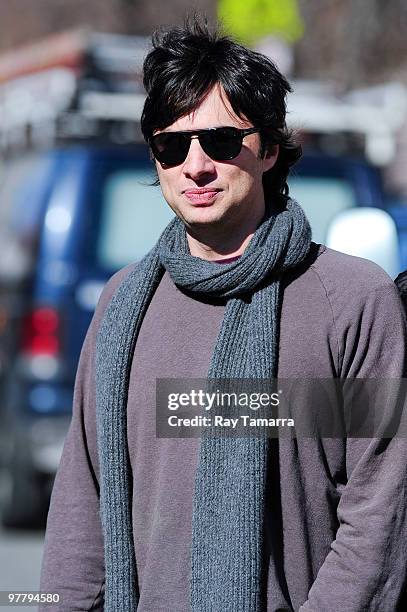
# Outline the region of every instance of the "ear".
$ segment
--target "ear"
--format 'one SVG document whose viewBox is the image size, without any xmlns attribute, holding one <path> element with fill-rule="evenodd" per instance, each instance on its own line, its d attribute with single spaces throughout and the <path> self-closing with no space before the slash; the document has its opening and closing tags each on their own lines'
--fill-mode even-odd
<svg viewBox="0 0 407 612">
<path fill-rule="evenodd" d="M 263 158 L 263 172 L 266 172 L 272 168 L 275 164 L 277 160 L 279 152 L 279 145 L 277 144 L 275 145 L 270 145 L 266 150 L 265 154 Z"/>
</svg>

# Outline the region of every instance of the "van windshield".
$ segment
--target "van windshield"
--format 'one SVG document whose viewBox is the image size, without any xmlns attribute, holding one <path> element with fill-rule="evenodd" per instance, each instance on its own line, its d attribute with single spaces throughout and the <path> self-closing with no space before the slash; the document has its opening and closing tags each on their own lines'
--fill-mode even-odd
<svg viewBox="0 0 407 612">
<path fill-rule="evenodd" d="M 140 260 L 154 245 L 164 228 L 175 215 L 165 201 L 158 186 L 152 186 L 154 175 L 149 167 L 142 168 L 126 168 L 109 173 L 104 182 L 102 197 L 101 218 L 97 241 L 96 258 L 99 265 L 105 269 L 118 269 L 132 262 Z M 338 213 L 357 205 L 354 190 L 349 182 L 343 179 L 330 177 L 314 177 L 294 176 L 289 179 L 290 195 L 300 203 L 306 213 L 311 225 L 315 242 L 325 243 L 328 229 L 333 219 Z"/>
</svg>

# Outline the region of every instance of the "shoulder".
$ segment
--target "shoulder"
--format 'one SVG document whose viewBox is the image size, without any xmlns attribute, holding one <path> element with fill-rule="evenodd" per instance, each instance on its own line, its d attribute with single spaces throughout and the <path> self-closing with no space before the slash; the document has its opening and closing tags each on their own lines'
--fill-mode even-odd
<svg viewBox="0 0 407 612">
<path fill-rule="evenodd" d="M 344 311 L 348 312 L 350 316 L 354 315 L 356 310 L 364 309 L 366 302 L 378 296 L 390 296 L 390 300 L 399 308 L 401 303 L 396 285 L 387 273 L 379 266 L 372 261 L 333 250 L 323 245 L 313 243 L 308 257 L 298 269 L 294 271 L 288 282 L 291 287 L 291 295 L 310 304 L 322 303 L 331 310 L 333 314 Z"/>
<path fill-rule="evenodd" d="M 342 253 L 329 248 L 324 245 L 319 245 L 318 255 L 315 259 L 310 268 L 319 278 L 322 283 L 332 291 L 339 290 L 348 294 L 359 295 L 367 294 L 376 289 L 386 287 L 395 292 L 396 290 L 394 283 L 390 276 L 379 266 L 370 260 Z"/>
<path fill-rule="evenodd" d="M 311 265 L 309 270 L 323 287 L 327 308 L 331 314 L 337 339 L 339 372 L 344 376 L 375 376 L 386 373 L 390 376 L 399 376 L 403 373 L 406 336 L 406 324 L 404 310 L 396 285 L 389 275 L 378 265 L 363 258 L 347 255 L 325 247 L 321 247 L 319 255 Z"/>
<path fill-rule="evenodd" d="M 359 316 L 366 315 L 377 316 L 379 312 L 386 313 L 390 316 L 395 313 L 399 314 L 403 309 L 397 286 L 391 278 L 380 266 L 369 260 L 345 254 L 321 245 L 318 255 L 310 266 L 309 270 L 321 285 L 335 317 L 345 320 L 357 320 Z"/>
</svg>

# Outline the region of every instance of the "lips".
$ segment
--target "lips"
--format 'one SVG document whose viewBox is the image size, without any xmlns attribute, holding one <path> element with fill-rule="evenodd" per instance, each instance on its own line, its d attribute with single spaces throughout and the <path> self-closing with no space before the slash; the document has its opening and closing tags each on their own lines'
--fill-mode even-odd
<svg viewBox="0 0 407 612">
<path fill-rule="evenodd" d="M 191 188 L 193 189 L 188 189 L 183 192 L 190 202 L 194 204 L 208 205 L 213 202 L 220 191 L 220 189 L 208 188 Z"/>
</svg>

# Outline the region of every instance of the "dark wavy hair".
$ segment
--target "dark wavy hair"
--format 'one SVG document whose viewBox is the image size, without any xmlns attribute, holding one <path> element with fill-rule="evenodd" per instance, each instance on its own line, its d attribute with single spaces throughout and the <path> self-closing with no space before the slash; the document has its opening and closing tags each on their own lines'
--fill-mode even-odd
<svg viewBox="0 0 407 612">
<path fill-rule="evenodd" d="M 167 31 L 157 30 L 152 37 L 153 47 L 144 60 L 144 84 L 147 94 L 141 120 L 141 129 L 144 137 L 148 143 L 155 130 L 165 128 L 181 117 L 194 111 L 215 85 L 221 85 L 236 115 L 242 119 L 246 118 L 255 126 L 260 128 L 261 156 L 273 145 L 279 144 L 279 155 L 274 167 L 263 174 L 263 186 L 266 200 L 271 199 L 276 207 L 276 200 L 285 202 L 288 195 L 287 179 L 290 168 L 301 156 L 301 147 L 294 142 L 292 132 L 286 128 L 286 97 L 291 88 L 288 82 L 269 58 L 245 47 L 218 31 L 211 31 L 204 19 L 195 17 L 187 19 L 183 27 L 176 27 Z"/>
</svg>

